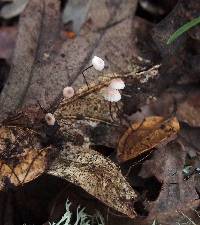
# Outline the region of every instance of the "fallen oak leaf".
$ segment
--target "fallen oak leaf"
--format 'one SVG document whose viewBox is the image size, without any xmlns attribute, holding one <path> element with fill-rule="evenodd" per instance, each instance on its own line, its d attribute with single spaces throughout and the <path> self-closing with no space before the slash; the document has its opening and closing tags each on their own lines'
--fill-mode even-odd
<svg viewBox="0 0 200 225">
<path fill-rule="evenodd" d="M 62 153 L 56 159 L 47 171 L 47 173 L 65 179 L 70 182 L 81 187 L 90 194 L 109 206 L 120 212 L 125 214 L 132 218 L 136 217 L 136 213 L 133 208 L 132 203 L 133 200 L 136 199 L 137 195 L 122 175 L 120 170 L 111 160 L 107 159 L 97 152 L 91 149 L 86 145 L 81 146 L 81 147 L 69 145 L 64 145 Z"/>
<path fill-rule="evenodd" d="M 139 122 L 133 123 L 131 127 L 127 130 L 121 138 L 118 145 L 117 154 L 118 159 L 120 162 L 124 162 L 134 158 L 147 151 L 157 146 L 159 146 L 167 143 L 176 137 L 176 135 L 179 130 L 180 129 L 178 120 L 175 117 L 165 120 L 165 118 L 157 116 L 153 116 L 151 117 L 147 117 L 143 122 Z"/>
</svg>

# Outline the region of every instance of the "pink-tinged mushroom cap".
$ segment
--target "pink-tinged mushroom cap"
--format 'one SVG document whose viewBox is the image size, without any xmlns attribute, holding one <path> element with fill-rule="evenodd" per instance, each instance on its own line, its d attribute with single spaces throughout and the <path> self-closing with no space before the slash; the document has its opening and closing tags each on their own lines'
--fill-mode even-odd
<svg viewBox="0 0 200 225">
<path fill-rule="evenodd" d="M 113 79 L 110 84 L 109 87 L 113 89 L 118 89 L 116 90 L 124 89 L 125 88 L 125 84 L 123 80 L 119 78 L 115 78 L 117 79 Z"/>
<path fill-rule="evenodd" d="M 69 98 L 73 97 L 75 92 L 73 88 L 71 87 L 65 87 L 63 90 L 63 97 L 65 98 Z"/>
<path fill-rule="evenodd" d="M 56 120 L 55 119 L 54 115 L 50 113 L 47 113 L 45 116 L 45 120 L 48 125 L 53 126 L 54 125 Z"/>
<path fill-rule="evenodd" d="M 121 100 L 121 95 L 119 91 L 115 89 L 109 88 L 111 87 L 107 87 L 102 90 L 102 95 L 105 99 L 106 100 L 112 102 L 117 102 Z"/>
<path fill-rule="evenodd" d="M 103 70 L 105 65 L 104 60 L 99 57 L 95 56 L 94 56 L 92 60 L 92 66 L 98 71 L 102 71 Z"/>
</svg>

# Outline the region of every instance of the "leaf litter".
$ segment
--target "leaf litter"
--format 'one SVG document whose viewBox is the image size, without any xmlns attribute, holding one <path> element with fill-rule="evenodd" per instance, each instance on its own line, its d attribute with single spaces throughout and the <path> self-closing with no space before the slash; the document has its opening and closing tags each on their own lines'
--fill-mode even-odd
<svg viewBox="0 0 200 225">
<path fill-rule="evenodd" d="M 133 218 L 136 214 L 131 203 L 137 197 L 134 191 L 122 175 L 119 168 L 108 159 L 83 144 L 80 146 L 71 145 L 67 146 L 63 145 L 56 148 L 58 151 L 63 150 L 59 157 L 50 165 L 47 171 L 46 171 L 48 159 L 47 155 L 50 153 L 51 146 L 44 149 L 40 148 L 42 144 L 42 137 L 43 135 L 38 132 L 44 131 L 39 127 L 33 127 L 32 129 L 23 131 L 20 127 L 23 127 L 23 124 L 17 125 L 18 117 L 17 119 L 10 117 L 10 122 L 8 118 L 2 124 L 9 124 L 11 128 L 7 127 L 2 132 L 2 152 L 7 150 L 6 140 L 12 139 L 17 140 L 24 135 L 25 140 L 30 141 L 30 142 L 21 143 L 21 149 L 22 153 L 15 151 L 19 148 L 15 142 L 13 143 L 14 147 L 13 152 L 10 153 L 9 160 L 11 160 L 14 153 L 19 161 L 18 165 L 12 165 L 9 161 L 8 164 L 2 162 L 2 184 L 5 177 L 9 178 L 9 182 L 17 186 L 25 183 L 35 178 L 43 172 L 60 177 L 80 186 L 88 192 L 109 206 Z M 108 106 L 105 104 L 105 100 L 95 92 L 105 86 L 105 82 L 103 85 L 97 85 L 88 90 L 83 89 L 79 92 L 71 99 L 61 101 L 55 113 L 55 116 L 58 123 L 61 138 L 64 137 L 64 142 L 69 141 L 66 137 L 67 133 L 66 125 L 67 119 L 74 123 L 72 118 L 69 117 L 73 112 L 75 117 L 78 112 L 80 121 L 85 119 L 92 120 L 92 119 L 98 123 L 104 122 L 105 119 L 108 118 L 109 112 Z M 25 126 L 37 125 L 35 124 L 32 117 L 34 110 L 26 110 L 26 114 L 22 112 L 22 122 L 25 122 Z M 31 145 L 33 150 L 25 148 Z M 27 114 L 27 119 L 32 119 L 32 121 L 26 120 L 24 119 Z M 12 128 L 12 124 L 16 124 L 14 128 Z M 13 134 L 11 129 L 14 129 L 15 133 Z M 9 138 L 5 135 L 9 132 Z M 98 110 L 93 110 L 95 106 Z M 89 98 L 91 94 L 93 98 Z M 107 193 L 109 189 L 111 193 Z M 109 124 L 112 124 L 111 119 Z M 65 116 L 67 112 L 69 115 Z M 19 115 L 19 122 L 21 118 Z M 30 138 L 28 140 L 26 135 Z"/>
<path fill-rule="evenodd" d="M 152 142 L 146 147 L 139 147 L 136 142 L 138 149 L 137 154 L 133 151 L 134 143 L 129 137 L 140 134 L 143 141 L 146 137 L 139 127 L 140 122 L 131 122 L 138 130 L 131 130 L 124 127 L 124 123 L 129 125 L 126 120 L 121 124 L 119 113 L 114 107 L 115 123 L 124 129 L 115 128 L 107 106 L 97 93 L 98 88 L 94 91 L 92 85 L 90 94 L 85 87 L 72 101 L 63 100 L 55 113 L 60 129 L 46 129 L 43 119 L 44 113 L 40 115 L 41 111 L 37 111 L 38 107 L 29 107 L 22 111 L 20 120 L 16 118 L 8 123 L 11 116 L 1 128 L 5 134 L 15 130 L 14 136 L 20 137 L 25 131 L 34 141 L 27 144 L 23 142 L 17 147 L 20 151 L 10 148 L 8 144 L 16 146 L 17 142 L 7 141 L 5 136 L 1 141 L 1 146 L 4 153 L 7 148 L 11 149 L 10 153 L 2 158 L 4 176 L 1 183 L 5 188 L 5 178 L 10 176 L 12 184 L 19 185 L 23 181 L 28 182 L 35 178 L 48 169 L 50 173 L 54 173 L 81 187 L 109 206 L 132 217 L 136 217 L 131 199 L 136 200 L 136 193 L 127 181 L 134 187 L 138 185 L 134 178 L 130 176 L 125 180 L 118 166 L 106 157 L 91 149 L 90 144 L 94 145 L 100 142 L 100 135 L 106 135 L 112 139 L 111 130 L 115 130 L 119 136 L 126 139 L 127 135 L 132 159 L 148 151 L 154 147 L 158 148 L 150 158 L 141 164 L 141 171 L 134 170 L 134 174 L 138 173 L 139 177 L 145 180 L 155 176 L 163 185 L 156 200 L 144 201 L 150 215 L 145 219 L 149 223 L 158 217 L 158 222 L 165 224 L 175 222 L 180 214 L 175 209 L 179 209 L 189 214 L 188 204 L 196 207 L 198 197 L 194 187 L 193 176 L 187 181 L 183 182 L 183 176 L 182 171 L 185 165 L 185 142 L 173 144 L 177 141 L 169 143 L 179 130 L 179 123 L 176 117 L 169 120 L 170 131 L 162 133 L 160 129 L 156 127 L 160 137 L 156 140 L 154 126 L 150 135 Z M 147 58 L 152 60 L 146 60 L 138 57 L 142 63 L 146 62 L 148 65 L 138 78 L 134 65 L 130 66 L 132 54 L 130 46 L 132 46 L 131 32 L 132 20 L 127 17 L 132 9 L 125 4 L 117 5 L 110 3 L 98 3 L 93 2 L 88 12 L 88 16 L 97 15 L 85 23 L 80 31 L 81 35 L 62 43 L 58 37 L 59 31 L 55 32 L 58 26 L 59 5 L 53 1 L 40 1 L 34 0 L 29 4 L 20 20 L 19 32 L 14 55 L 14 67 L 2 93 L 0 101 L 2 106 L 1 118 L 6 115 L 9 108 L 13 111 L 21 106 L 36 103 L 38 99 L 48 105 L 54 101 L 63 87 L 63 83 L 71 85 L 74 81 L 74 87 L 82 87 L 82 80 L 79 75 L 81 68 L 85 68 L 94 51 L 108 57 L 109 71 L 116 67 L 118 74 L 131 73 L 131 76 L 124 77 L 129 86 L 123 94 L 127 95 L 127 101 L 123 100 L 119 107 L 121 116 L 128 111 L 126 105 L 128 101 L 129 114 L 135 112 L 135 109 L 147 104 L 149 96 L 159 95 L 169 86 L 176 83 L 177 79 L 184 73 L 185 65 L 181 64 L 184 57 L 184 53 L 177 60 L 167 58 L 160 61 L 155 73 L 150 73 L 149 66 L 152 62 L 156 62 L 156 54 L 146 52 Z M 100 179 L 105 186 L 109 186 L 113 192 L 108 196 L 97 188 L 80 178 L 80 174 L 86 177 L 92 177 L 98 184 Z M 35 152 L 44 152 L 44 157 L 38 159 L 38 168 L 31 169 L 32 163 L 34 164 Z M 98 134 L 96 139 L 92 138 L 91 133 L 102 126 L 106 129 L 104 134 Z M 24 75 L 24 83 L 15 90 L 16 80 L 19 80 L 20 74 Z M 33 38 L 36 42 L 28 42 L 32 37 L 27 37 L 28 33 L 25 27 L 31 27 Z M 97 80 L 98 74 L 92 70 L 87 74 L 92 80 Z M 104 10 L 104 18 L 100 20 L 96 11 L 99 7 Z M 154 31 L 158 35 L 164 26 L 161 22 Z M 90 162 L 93 154 L 101 161 L 102 165 L 96 162 Z M 181 119 L 179 110 L 177 117 L 188 124 L 188 120 L 183 113 Z M 176 18 L 177 6 L 169 18 L 169 20 Z M 134 43 L 134 52 L 137 48 L 137 54 L 141 53 L 138 44 Z M 149 48 L 156 44 L 148 37 Z M 145 26 L 146 21 L 140 21 L 141 26 L 137 27 L 138 30 Z M 38 10 L 35 16 L 30 14 L 36 6 Z M 167 117 L 161 114 L 159 118 L 165 123 Z M 113 141 L 112 146 L 116 147 L 118 142 L 117 138 Z M 104 145 L 99 147 L 110 146 L 105 138 Z M 60 168 L 61 171 L 51 170 L 51 165 L 55 168 Z M 27 169 L 31 172 L 30 177 L 26 178 Z M 82 161 L 87 159 L 88 165 L 82 165 Z M 20 57 L 26 60 L 26 64 L 21 63 Z M 140 36 L 140 43 L 143 39 L 144 30 Z M 116 23 L 113 28 L 109 18 L 113 18 L 111 22 Z M 189 190 L 188 195 L 183 193 L 182 190 Z M 120 223 L 121 219 L 117 219 L 114 224 Z M 153 40 L 159 40 L 159 37 L 153 36 Z M 178 50 L 178 46 L 173 49 L 172 53 Z M 105 174 L 100 170 L 105 166 Z M 115 179 L 120 179 L 119 183 L 114 183 Z M 127 147 L 121 150 L 124 155 Z M 43 19 L 45 26 L 40 26 Z M 81 65 L 76 70 L 74 65 Z M 148 162 L 153 162 L 148 169 Z M 92 108 L 87 107 L 91 101 Z M 171 31 L 177 27 L 178 21 Z M 150 26 L 146 30 L 149 35 Z M 53 150 L 53 160 L 51 156 L 51 150 Z M 58 158 L 54 157 L 57 150 Z M 51 24 L 51 31 L 49 32 L 49 24 Z M 23 53 L 20 47 L 24 45 Z M 152 118 L 157 118 L 155 112 Z M 65 168 L 66 161 L 70 163 Z M 112 168 L 112 174 L 110 174 L 109 168 Z M 135 27 L 138 22 L 134 19 Z M 49 43 L 45 43 L 48 36 Z M 55 140 L 51 137 L 55 133 Z M 15 172 L 20 179 L 16 179 Z M 55 73 L 58 78 L 55 82 Z M 117 194 L 119 190 L 121 199 Z M 147 122 L 151 117 L 146 117 Z M 110 159 L 116 159 L 111 155 Z M 174 207 L 172 212 L 170 206 Z M 120 32 L 123 27 L 124 32 Z M 169 33 L 167 28 L 167 38 Z M 126 194 L 124 190 L 129 190 Z M 180 40 L 184 43 L 185 39 Z M 121 181 L 124 185 L 120 185 Z"/>
</svg>

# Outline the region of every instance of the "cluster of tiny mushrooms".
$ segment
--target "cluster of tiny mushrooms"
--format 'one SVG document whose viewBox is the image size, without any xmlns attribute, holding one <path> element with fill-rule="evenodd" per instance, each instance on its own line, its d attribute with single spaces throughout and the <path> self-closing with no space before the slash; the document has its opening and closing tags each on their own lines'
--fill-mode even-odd
<svg viewBox="0 0 200 225">
<path fill-rule="evenodd" d="M 105 100 L 109 101 L 110 103 L 115 102 L 117 102 L 121 100 L 121 94 L 119 90 L 123 89 L 125 88 L 125 84 L 122 79 L 118 78 L 111 80 L 110 84 L 101 91 L 101 93 Z M 102 71 L 104 69 L 105 65 L 104 60 L 97 56 L 94 56 L 92 59 L 92 65 L 86 68 L 82 73 L 84 80 L 88 87 L 88 85 L 87 81 L 83 72 L 87 70 L 92 67 L 96 70 L 98 71 Z M 73 88 L 73 87 L 68 86 L 63 89 L 63 97 L 67 99 L 71 98 L 74 96 L 75 92 Z M 46 113 L 45 116 L 45 120 L 48 125 L 52 126 L 55 124 L 56 120 L 53 114 L 51 113 Z"/>
</svg>

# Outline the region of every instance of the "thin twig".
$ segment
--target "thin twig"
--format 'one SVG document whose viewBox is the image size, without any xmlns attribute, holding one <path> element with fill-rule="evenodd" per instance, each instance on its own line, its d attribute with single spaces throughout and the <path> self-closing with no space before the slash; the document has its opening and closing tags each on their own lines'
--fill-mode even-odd
<svg viewBox="0 0 200 225">
<path fill-rule="evenodd" d="M 134 167 L 139 164 L 143 161 L 154 152 L 152 151 L 154 150 L 150 151 L 151 152 L 144 157 L 129 167 L 128 171 L 125 176 L 126 177 L 128 177 L 130 173 L 133 168 Z"/>
<path fill-rule="evenodd" d="M 178 211 L 176 212 L 180 212 L 178 213 L 182 214 L 182 216 L 189 220 L 193 225 L 197 225 L 193 220 L 181 211 L 176 210 Z"/>
<path fill-rule="evenodd" d="M 113 103 L 109 102 L 108 101 L 109 107 L 110 116 L 113 121 L 114 122 L 115 122 L 114 118 L 112 114 L 112 104 Z"/>
<path fill-rule="evenodd" d="M 43 113 L 48 113 L 48 112 L 40 103 L 38 99 L 37 102 L 39 106 Z"/>
</svg>

